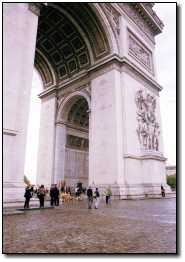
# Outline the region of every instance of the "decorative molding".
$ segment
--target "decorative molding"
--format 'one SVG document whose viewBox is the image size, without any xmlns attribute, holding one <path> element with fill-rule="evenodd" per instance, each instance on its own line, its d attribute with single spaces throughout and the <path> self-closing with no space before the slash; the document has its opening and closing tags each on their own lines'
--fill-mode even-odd
<svg viewBox="0 0 185 262">
<path fill-rule="evenodd" d="M 42 3 L 28 3 L 28 9 L 33 13 L 38 16 L 40 16 L 40 11 L 42 7 Z"/>
<path fill-rule="evenodd" d="M 107 16 L 113 30 L 116 36 L 117 37 L 120 33 L 120 14 L 114 9 L 110 3 L 103 3 L 102 5 Z"/>
<path fill-rule="evenodd" d="M 141 12 L 139 12 L 139 11 L 134 4 L 135 3 L 117 3 L 119 6 L 127 15 L 141 30 L 142 31 L 146 34 L 153 43 L 155 42 L 154 39 L 154 35 L 155 35 L 151 27 L 146 23 L 147 15 L 144 19 L 144 16 L 143 18 Z"/>
<path fill-rule="evenodd" d="M 156 23 L 159 28 L 160 26 L 161 32 L 164 26 L 163 22 L 161 20 L 157 15 L 155 11 L 153 9 L 153 5 L 154 7 L 155 3 L 141 3 L 141 5 L 145 11 L 145 12 L 149 14 L 150 17 L 155 21 L 152 21 Z"/>
<path fill-rule="evenodd" d="M 128 158 L 136 160 L 156 160 L 164 162 L 168 159 L 164 157 L 165 156 L 154 154 L 147 154 L 138 156 L 130 154 L 124 154 L 124 158 Z"/>
<path fill-rule="evenodd" d="M 140 89 L 136 94 L 135 98 L 135 102 L 137 107 L 137 118 L 138 126 L 136 130 L 140 144 L 142 149 L 146 150 L 159 151 L 159 142 L 160 128 L 159 124 L 156 120 L 155 112 L 156 108 L 156 99 L 154 96 L 147 92 L 144 93 L 144 90 Z"/>
<path fill-rule="evenodd" d="M 3 134 L 13 136 L 15 136 L 19 134 L 19 131 L 15 130 L 9 129 L 4 128 L 3 130 Z"/>
<path fill-rule="evenodd" d="M 128 54 L 131 55 L 133 57 L 143 65 L 151 72 L 153 72 L 152 61 L 152 53 L 148 49 L 144 47 L 144 45 L 131 34 L 129 30 L 128 33 L 129 47 Z"/>
<path fill-rule="evenodd" d="M 49 87 L 39 94 L 38 97 L 42 99 L 43 98 L 47 96 L 47 97 L 52 94 L 56 95 L 57 87 L 56 85 L 53 85 Z"/>
<path fill-rule="evenodd" d="M 88 151 L 89 145 L 89 140 L 83 137 L 76 136 L 68 134 L 67 135 L 66 147 L 71 148 L 82 150 Z"/>
</svg>

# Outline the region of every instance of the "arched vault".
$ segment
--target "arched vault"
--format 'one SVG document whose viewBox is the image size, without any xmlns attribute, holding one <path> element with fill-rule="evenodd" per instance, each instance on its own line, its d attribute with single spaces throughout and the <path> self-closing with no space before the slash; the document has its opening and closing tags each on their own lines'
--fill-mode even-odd
<svg viewBox="0 0 185 262">
<path fill-rule="evenodd" d="M 86 70 L 91 66 L 112 52 L 112 46 L 109 28 L 106 23 L 102 13 L 97 9 L 95 5 L 80 3 L 48 3 L 48 5 L 43 7 L 40 14 L 38 25 L 35 62 L 36 67 L 40 71 L 46 88 L 50 82 L 54 82 L 53 77 L 55 74 L 57 83 L 69 78 L 74 75 Z M 42 69 L 44 64 L 45 71 Z M 49 70 L 52 66 L 53 70 Z"/>
</svg>

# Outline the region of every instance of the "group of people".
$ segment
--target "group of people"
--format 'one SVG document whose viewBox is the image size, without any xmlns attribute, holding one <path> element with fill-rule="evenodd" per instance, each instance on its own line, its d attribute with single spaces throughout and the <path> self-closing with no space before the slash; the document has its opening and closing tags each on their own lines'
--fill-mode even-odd
<svg viewBox="0 0 185 262">
<path fill-rule="evenodd" d="M 35 188 L 32 186 L 28 186 L 26 187 L 24 196 L 25 198 L 24 208 L 29 208 L 30 199 L 34 196 L 34 195 L 38 197 L 40 204 L 40 208 L 44 208 L 44 203 L 46 194 L 48 193 L 48 189 L 45 189 L 44 185 L 39 186 L 41 187 Z M 93 191 L 91 187 L 89 187 L 87 191 L 83 189 L 85 188 L 80 187 L 76 187 L 75 192 L 75 194 L 77 201 L 82 193 L 87 194 L 88 206 L 89 209 L 93 208 L 92 207 L 93 201 L 95 209 L 98 209 L 100 200 L 100 194 L 98 189 L 97 187 L 93 193 Z M 70 187 L 68 187 L 64 189 L 59 190 L 57 186 L 58 185 L 52 185 L 49 191 L 50 200 L 50 204 L 51 206 L 56 205 L 54 206 L 59 206 L 60 192 L 61 190 L 61 194 L 66 192 L 71 195 L 71 192 Z M 106 200 L 106 204 L 110 204 L 111 198 L 112 193 L 110 187 L 106 189 L 105 194 Z"/>
<path fill-rule="evenodd" d="M 42 185 L 38 188 L 34 189 L 34 187 L 32 186 L 27 186 L 25 190 L 25 195 L 24 193 L 25 201 L 24 208 L 29 208 L 29 204 L 30 200 L 34 195 L 35 193 L 39 199 L 40 203 L 40 208 L 44 208 L 44 201 L 45 195 L 47 191 L 45 190 L 44 185 Z"/>
<path fill-rule="evenodd" d="M 25 198 L 24 208 L 29 208 L 29 203 L 31 198 L 35 195 L 38 197 L 40 204 L 40 208 L 44 208 L 44 203 L 45 197 L 48 192 L 47 188 L 46 190 L 43 184 L 39 188 L 35 188 L 32 186 L 28 186 L 26 187 L 24 196 Z M 88 188 L 86 193 L 86 189 L 84 190 L 80 187 L 76 187 L 75 192 L 75 194 L 77 201 L 82 193 L 87 194 L 88 208 L 91 209 L 94 201 L 94 209 L 98 209 L 100 201 L 100 194 L 98 189 L 97 187 L 93 193 L 93 191 L 91 187 Z M 50 204 L 51 206 L 56 205 L 54 206 L 59 206 L 60 190 L 62 194 L 63 193 L 66 193 L 71 195 L 71 192 L 70 187 L 66 187 L 66 189 L 63 189 L 59 190 L 56 184 L 50 187 Z M 106 202 L 107 205 L 111 203 L 111 199 L 112 193 L 110 186 L 105 191 L 104 193 Z M 165 197 L 165 189 L 161 184 L 161 193 L 162 197 Z"/>
<path fill-rule="evenodd" d="M 94 208 L 97 209 L 98 209 L 100 201 L 100 194 L 98 189 L 97 187 L 93 193 L 93 191 L 91 187 L 89 187 L 87 191 L 88 207 L 88 209 L 91 209 L 93 204 L 93 200 L 94 202 Z M 106 199 L 106 203 L 107 205 L 111 203 L 111 200 L 112 192 L 110 187 L 108 187 L 105 192 L 104 195 L 105 193 Z"/>
</svg>

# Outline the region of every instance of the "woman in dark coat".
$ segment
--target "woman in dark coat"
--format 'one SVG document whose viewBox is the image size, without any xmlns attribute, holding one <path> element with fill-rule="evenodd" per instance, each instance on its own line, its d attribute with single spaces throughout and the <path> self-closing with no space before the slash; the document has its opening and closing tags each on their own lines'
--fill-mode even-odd
<svg viewBox="0 0 185 262">
<path fill-rule="evenodd" d="M 38 197 L 40 201 L 40 208 L 44 208 L 44 199 L 46 191 L 45 190 L 44 185 L 41 185 L 41 186 L 38 191 Z"/>
<path fill-rule="evenodd" d="M 25 190 L 25 195 L 24 193 L 25 201 L 24 208 L 29 208 L 29 203 L 32 196 L 32 191 L 29 187 L 28 185 Z"/>
</svg>

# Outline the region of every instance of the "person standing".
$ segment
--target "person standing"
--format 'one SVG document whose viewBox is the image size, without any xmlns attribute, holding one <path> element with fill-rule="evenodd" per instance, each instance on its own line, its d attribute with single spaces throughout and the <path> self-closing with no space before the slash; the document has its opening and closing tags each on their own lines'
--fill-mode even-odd
<svg viewBox="0 0 185 262">
<path fill-rule="evenodd" d="M 54 188 L 55 187 L 51 186 L 50 191 L 50 203 L 52 207 L 54 203 Z"/>
<path fill-rule="evenodd" d="M 25 190 L 25 195 L 24 193 L 25 201 L 24 208 L 29 208 L 29 203 L 32 196 L 32 188 L 30 189 L 28 185 Z"/>
<path fill-rule="evenodd" d="M 165 190 L 163 186 L 161 184 L 161 193 L 162 197 L 165 197 Z"/>
<path fill-rule="evenodd" d="M 90 186 L 87 191 L 87 195 L 88 205 L 88 209 L 91 209 L 92 208 L 93 198 L 93 192 Z"/>
<path fill-rule="evenodd" d="M 112 192 L 110 187 L 109 186 L 106 190 L 106 194 L 105 192 L 106 198 L 106 203 L 107 205 L 111 203 L 111 200 Z"/>
<path fill-rule="evenodd" d="M 38 191 L 38 196 L 40 203 L 40 208 L 44 208 L 44 202 L 45 194 L 45 190 L 44 185 L 41 185 Z"/>
<path fill-rule="evenodd" d="M 55 206 L 59 206 L 59 188 L 58 190 L 57 185 L 55 185 L 54 190 L 53 194 L 54 192 L 54 200 Z"/>
<path fill-rule="evenodd" d="M 98 189 L 97 187 L 94 193 L 95 193 L 95 209 L 98 209 L 100 200 L 100 194 L 98 190 Z"/>
</svg>

